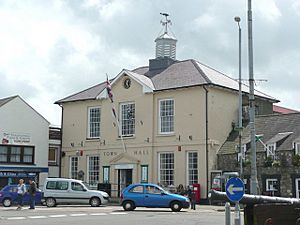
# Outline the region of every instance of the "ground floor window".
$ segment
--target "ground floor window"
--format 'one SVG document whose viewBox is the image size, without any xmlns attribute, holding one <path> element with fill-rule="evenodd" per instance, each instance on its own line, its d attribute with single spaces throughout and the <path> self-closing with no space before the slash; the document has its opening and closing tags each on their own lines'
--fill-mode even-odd
<svg viewBox="0 0 300 225">
<path fill-rule="evenodd" d="M 99 161 L 99 156 L 89 156 L 88 159 L 88 182 L 90 186 L 95 187 L 99 182 L 99 165 L 100 159 Z"/>
<path fill-rule="evenodd" d="M 174 153 L 159 153 L 159 181 L 160 185 L 165 186 L 174 185 Z"/>
<path fill-rule="evenodd" d="M 195 184 L 198 183 L 198 153 L 196 152 L 188 152 L 187 155 L 187 180 L 189 185 Z"/>
<path fill-rule="evenodd" d="M 78 158 L 77 156 L 73 156 L 71 157 L 70 158 L 70 178 L 74 179 L 78 179 Z"/>
<path fill-rule="evenodd" d="M 279 195 L 280 190 L 280 186 L 279 179 L 274 177 L 267 177 L 265 180 L 265 193 L 266 195 L 275 196 L 279 196 L 280 194 Z"/>
</svg>

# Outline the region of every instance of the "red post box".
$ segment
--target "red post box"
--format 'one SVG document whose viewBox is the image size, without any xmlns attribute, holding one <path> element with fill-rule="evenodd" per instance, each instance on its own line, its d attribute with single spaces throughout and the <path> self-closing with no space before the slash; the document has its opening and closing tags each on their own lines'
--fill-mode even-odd
<svg viewBox="0 0 300 225">
<path fill-rule="evenodd" d="M 196 202 L 196 203 L 200 203 L 201 196 L 200 195 L 200 184 L 193 184 L 192 187 L 193 185 L 193 190 Z"/>
</svg>

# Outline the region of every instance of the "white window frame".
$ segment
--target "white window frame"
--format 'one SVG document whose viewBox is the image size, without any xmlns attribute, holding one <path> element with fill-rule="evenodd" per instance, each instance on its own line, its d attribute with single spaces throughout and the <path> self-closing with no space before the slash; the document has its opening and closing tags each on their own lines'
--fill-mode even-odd
<svg viewBox="0 0 300 225">
<path fill-rule="evenodd" d="M 93 187 L 97 187 L 97 185 L 100 181 L 100 156 L 98 155 L 89 155 L 87 158 L 87 182 L 89 185 L 89 186 Z M 98 170 L 94 168 L 93 169 L 92 171 L 90 168 L 90 163 L 92 158 L 98 158 Z M 95 176 L 99 178 L 98 179 L 94 179 L 93 182 L 95 183 L 91 183 L 91 176 Z M 95 167 L 95 164 L 94 165 Z"/>
<path fill-rule="evenodd" d="M 160 185 L 165 186 L 167 182 L 167 186 L 172 185 L 176 184 L 175 183 L 175 156 L 174 152 L 159 152 L 158 155 L 158 180 L 160 184 Z M 162 169 L 161 166 L 161 158 L 162 154 L 169 154 L 173 155 L 173 168 L 169 169 Z M 173 179 L 167 180 L 168 179 L 162 180 L 161 177 L 161 170 L 172 170 L 173 172 Z"/>
<path fill-rule="evenodd" d="M 267 153 L 267 157 L 272 156 L 275 160 L 276 147 L 276 143 L 270 143 L 272 144 L 268 144 L 266 145 L 267 149 L 266 148 Z"/>
<path fill-rule="evenodd" d="M 175 100 L 170 98 L 166 98 L 168 99 L 160 99 L 159 102 L 159 127 L 158 125 L 159 129 L 159 134 L 174 134 L 175 130 Z M 166 101 L 172 101 L 173 103 L 173 121 L 172 119 L 173 125 L 173 130 L 170 128 L 169 127 L 170 131 L 162 131 L 162 124 L 161 107 L 161 103 Z"/>
<path fill-rule="evenodd" d="M 300 142 L 296 142 L 294 143 L 295 151 L 295 155 L 300 155 Z"/>
<path fill-rule="evenodd" d="M 278 184 L 278 179 L 276 178 L 267 178 L 266 181 L 266 191 L 278 191 L 278 189 L 272 188 L 270 186 L 273 185 L 272 186 L 273 188 L 273 186 L 275 182 Z M 273 182 L 272 183 L 271 185 L 269 185 L 269 182 Z"/>
<path fill-rule="evenodd" d="M 78 171 L 79 161 L 79 157 L 77 156 L 71 156 L 69 162 L 69 177 L 73 179 L 78 179 Z M 76 171 L 73 171 L 73 168 L 76 166 L 72 164 L 76 162 L 72 160 L 75 160 L 76 158 L 77 163 L 76 167 L 77 167 Z M 76 172 L 76 176 L 72 176 L 74 172 L 75 174 Z"/>
<path fill-rule="evenodd" d="M 199 160 L 199 155 L 197 151 L 188 151 L 186 154 L 186 164 L 187 176 L 186 181 L 187 179 L 187 185 L 198 184 L 199 180 L 199 164 L 198 166 Z M 196 164 L 196 168 L 190 168 L 190 165 L 189 160 L 190 154 L 196 154 L 197 160 Z M 195 176 L 197 177 L 195 181 L 194 179 L 192 180 L 194 181 L 190 180 L 190 175 L 194 177 Z M 190 172 L 192 172 L 193 170 L 193 174 L 190 174 Z M 196 176 L 194 173 L 196 170 Z"/>
<path fill-rule="evenodd" d="M 87 136 L 89 139 L 99 139 L 101 135 L 101 107 L 97 106 L 92 106 L 94 107 L 88 107 L 88 123 L 87 121 L 88 125 Z M 91 126 L 91 120 L 90 122 L 91 116 L 91 110 L 93 110 L 94 109 L 99 109 L 99 122 L 93 122 L 96 123 L 94 124 L 99 123 L 99 135 L 91 135 L 93 131 L 91 131 L 92 127 Z M 98 131 L 94 131 L 95 133 Z"/>
<path fill-rule="evenodd" d="M 247 144 L 242 144 L 242 148 L 243 154 L 242 156 L 240 152 L 238 152 L 238 162 L 240 162 L 241 156 L 244 161 L 246 158 Z M 240 150 L 239 148 L 238 151 Z M 237 147 L 238 149 L 238 146 Z"/>
<path fill-rule="evenodd" d="M 135 102 L 123 102 L 125 103 L 120 103 L 119 117 L 120 119 L 119 136 L 126 137 L 131 137 L 135 135 L 135 110 L 136 112 Z M 123 134 L 123 106 L 127 106 L 128 105 L 133 105 L 134 108 L 133 117 L 132 127 L 129 127 L 129 124 L 127 124 L 128 133 L 127 134 Z M 129 130 L 132 129 L 131 131 Z M 125 131 L 125 128 L 124 129 Z"/>
</svg>

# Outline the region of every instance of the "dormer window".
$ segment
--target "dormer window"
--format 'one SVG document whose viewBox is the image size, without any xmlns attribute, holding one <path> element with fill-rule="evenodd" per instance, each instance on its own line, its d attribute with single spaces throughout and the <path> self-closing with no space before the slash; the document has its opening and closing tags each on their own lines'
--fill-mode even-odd
<svg viewBox="0 0 300 225">
<path fill-rule="evenodd" d="M 270 143 L 272 144 L 268 144 L 266 145 L 267 149 L 266 148 L 267 152 L 267 157 L 271 156 L 274 157 L 275 157 L 276 143 Z"/>
<path fill-rule="evenodd" d="M 296 142 L 294 143 L 295 155 L 300 155 L 300 142 Z"/>
</svg>

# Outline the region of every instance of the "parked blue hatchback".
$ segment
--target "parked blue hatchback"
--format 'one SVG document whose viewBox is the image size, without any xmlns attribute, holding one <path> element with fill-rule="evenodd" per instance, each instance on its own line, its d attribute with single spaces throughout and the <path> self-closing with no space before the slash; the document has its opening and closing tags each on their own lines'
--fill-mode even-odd
<svg viewBox="0 0 300 225">
<path fill-rule="evenodd" d="M 121 198 L 121 204 L 125 211 L 131 211 L 138 207 L 143 207 L 166 208 L 170 208 L 174 211 L 177 212 L 184 208 L 189 208 L 190 202 L 188 198 L 177 194 L 173 194 L 166 191 L 158 185 L 154 184 L 131 184 L 122 191 Z"/>
<path fill-rule="evenodd" d="M 4 207 L 9 207 L 14 203 L 16 202 L 17 196 L 17 185 L 6 185 L 0 192 L 0 204 L 1 202 Z M 35 197 L 36 204 L 40 204 L 41 202 L 42 197 L 42 193 L 40 189 L 37 189 L 37 191 Z M 29 197 L 30 197 L 28 192 L 26 192 L 23 198 L 23 203 L 25 204 L 29 204 Z M 28 190 L 29 186 L 30 185 L 26 185 L 26 190 Z"/>
</svg>

